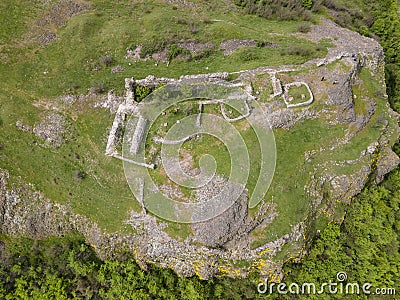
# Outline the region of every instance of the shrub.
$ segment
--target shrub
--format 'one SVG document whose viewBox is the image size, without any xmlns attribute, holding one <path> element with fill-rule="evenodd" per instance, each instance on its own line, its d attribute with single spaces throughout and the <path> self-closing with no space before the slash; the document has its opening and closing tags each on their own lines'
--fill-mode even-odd
<svg viewBox="0 0 400 300">
<path fill-rule="evenodd" d="M 145 58 L 147 55 L 151 55 L 156 52 L 163 49 L 166 45 L 168 43 L 164 40 L 155 37 L 153 38 L 146 39 L 148 40 L 142 44 L 142 47 L 140 55 L 141 58 Z"/>
<path fill-rule="evenodd" d="M 285 49 L 282 54 L 287 55 L 297 55 L 305 57 L 309 57 L 310 56 L 314 53 L 313 49 L 310 48 L 306 46 L 294 46 Z"/>
<path fill-rule="evenodd" d="M 323 0 L 322 4 L 326 7 L 333 10 L 338 11 L 342 11 L 345 9 L 339 4 L 338 4 L 336 0 Z"/>
<path fill-rule="evenodd" d="M 313 15 L 310 10 L 304 10 L 301 15 L 301 19 L 305 21 L 314 22 L 315 24 L 315 20 L 313 16 Z"/>
<path fill-rule="evenodd" d="M 227 81 L 233 81 L 237 79 L 240 75 L 240 73 L 233 73 L 235 74 L 229 73 L 228 78 L 227 76 Z"/>
<path fill-rule="evenodd" d="M 240 60 L 246 62 L 246 61 L 250 61 L 258 59 L 258 53 L 252 48 L 248 48 L 242 47 L 244 48 L 240 48 L 236 53 L 236 54 Z"/>
<path fill-rule="evenodd" d="M 311 0 L 302 0 L 303 6 L 303 7 L 307 9 L 311 9 L 313 5 L 313 1 Z"/>
<path fill-rule="evenodd" d="M 334 14 L 334 19 L 336 23 L 343 27 L 347 27 L 348 29 L 352 23 L 353 19 L 351 15 L 347 11 L 343 11 Z"/>
<path fill-rule="evenodd" d="M 313 5 L 311 9 L 312 12 L 317 13 L 322 13 L 324 10 L 323 6 L 321 2 L 321 0 L 316 0 L 318 1 L 313 1 Z"/>
<path fill-rule="evenodd" d="M 79 170 L 75 170 L 73 173 L 73 178 L 78 181 L 80 181 L 86 178 L 87 176 L 87 174 L 83 171 Z"/>
<path fill-rule="evenodd" d="M 299 0 L 265 0 L 261 1 L 257 0 L 235 0 L 235 4 L 243 8 L 247 13 L 252 14 L 256 14 L 265 18 L 269 19 L 292 20 L 296 20 L 301 19 L 305 16 L 307 17 L 308 15 L 303 15 L 304 11 L 306 11 L 306 6 L 312 6 L 312 0 L 297 1 Z"/>
<path fill-rule="evenodd" d="M 265 41 L 257 41 L 257 47 L 261 48 L 264 47 L 276 48 L 277 46 L 277 45 L 271 42 Z"/>
<path fill-rule="evenodd" d="M 179 55 L 181 54 L 190 55 L 190 51 L 179 46 L 175 44 L 172 44 L 168 46 L 167 59 L 169 61 L 171 61 Z"/>
<path fill-rule="evenodd" d="M 198 52 L 191 57 L 191 59 L 196 60 L 200 60 L 206 58 L 210 56 L 214 53 L 214 50 L 212 49 L 207 49 L 205 50 L 204 50 L 200 52 Z"/>
<path fill-rule="evenodd" d="M 178 18 L 177 20 L 177 24 L 185 25 L 189 23 L 184 19 Z"/>
<path fill-rule="evenodd" d="M 189 24 L 188 22 L 190 31 L 193 34 L 197 34 L 199 30 L 198 29 L 196 23 L 192 22 L 194 21 L 189 21 Z"/>
<path fill-rule="evenodd" d="M 135 101 L 139 102 L 143 100 L 146 97 L 152 92 L 151 88 L 147 86 L 139 86 L 139 85 L 135 87 Z"/>
<path fill-rule="evenodd" d="M 365 36 L 370 37 L 371 35 L 369 28 L 366 26 L 360 26 L 359 31 L 359 33 Z"/>
<path fill-rule="evenodd" d="M 101 63 L 102 64 L 107 67 L 110 67 L 112 64 L 114 60 L 113 59 L 109 54 L 108 54 L 101 56 L 99 59 Z"/>
<path fill-rule="evenodd" d="M 298 25 L 297 28 L 298 31 L 303 33 L 307 33 L 310 32 L 311 28 L 310 24 L 306 23 L 302 23 Z"/>
<path fill-rule="evenodd" d="M 106 92 L 106 88 L 107 89 L 105 84 L 104 81 L 94 81 L 96 82 L 92 83 L 92 87 L 91 89 L 94 93 L 98 94 L 102 94 Z"/>
</svg>

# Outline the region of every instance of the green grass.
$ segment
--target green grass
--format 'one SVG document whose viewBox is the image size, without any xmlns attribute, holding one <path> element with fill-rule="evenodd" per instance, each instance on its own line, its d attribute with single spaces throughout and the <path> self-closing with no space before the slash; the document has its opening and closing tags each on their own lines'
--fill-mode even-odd
<svg viewBox="0 0 400 300">
<path fill-rule="evenodd" d="M 345 130 L 340 126 L 333 126 L 322 123 L 320 120 L 306 120 L 302 123 L 297 125 L 289 131 L 280 129 L 275 132 L 275 136 L 277 152 L 277 157 L 276 168 L 273 181 L 265 197 L 266 201 L 272 202 L 276 204 L 279 215 L 274 222 L 267 227 L 268 229 L 260 233 L 256 231 L 254 235 L 257 237 L 257 241 L 253 243 L 252 247 L 256 247 L 266 242 L 271 241 L 278 237 L 290 232 L 290 227 L 303 220 L 309 211 L 310 198 L 304 189 L 305 184 L 309 182 L 309 173 L 313 168 L 313 164 L 305 163 L 304 153 L 330 143 L 334 139 L 343 135 Z"/>
<path fill-rule="evenodd" d="M 257 97 L 259 102 L 267 102 L 271 100 L 270 96 L 274 94 L 273 93 L 272 81 L 269 74 L 261 74 L 256 77 L 252 82 L 252 84 L 254 92 L 259 93 Z"/>
<path fill-rule="evenodd" d="M 387 108 L 387 101 L 380 92 L 383 88 L 377 79 L 372 77 L 371 73 L 365 68 L 363 68 L 360 73 L 360 79 L 362 80 L 363 92 L 354 100 L 356 113 L 359 113 L 366 109 L 363 102 L 362 97 L 370 97 L 376 103 L 375 112 L 366 126 L 347 144 L 342 147 L 336 149 L 329 154 L 329 158 L 334 158 L 338 160 L 349 160 L 356 159 L 360 156 L 361 152 L 367 148 L 372 143 L 378 140 L 385 125 L 387 119 L 389 122 L 389 128 L 394 129 L 395 124 L 388 115 Z"/>
<path fill-rule="evenodd" d="M 357 159 L 362 151 L 366 149 L 372 142 L 377 141 L 382 131 L 385 120 L 389 120 L 388 138 L 393 142 L 396 135 L 389 132 L 395 132 L 396 123 L 387 115 L 387 100 L 378 96 L 383 87 L 379 84 L 379 78 L 374 78 L 367 69 L 361 69 L 360 78 L 365 89 L 359 90 L 360 94 L 354 102 L 361 101 L 362 97 L 372 97 L 376 103 L 376 111 L 364 129 L 359 133 L 347 144 L 332 151 L 324 151 L 313 156 L 310 164 L 304 161 L 304 152 L 322 147 L 327 148 L 339 138 L 344 138 L 346 126 L 331 126 L 316 120 L 310 121 L 304 121 L 301 125 L 297 125 L 289 131 L 279 130 L 275 132 L 277 148 L 277 163 L 275 175 L 271 187 L 266 196 L 266 200 L 276 202 L 280 216 L 269 226 L 267 231 L 255 231 L 253 235 L 256 239 L 252 246 L 257 247 L 268 241 L 273 240 L 275 236 L 279 236 L 290 232 L 290 227 L 303 219 L 309 212 L 309 199 L 303 188 L 306 183 L 313 164 L 331 160 L 338 161 Z M 366 163 L 365 160 L 355 165 L 348 165 L 344 167 L 335 166 L 330 167 L 330 171 L 349 175 Z"/>
<path fill-rule="evenodd" d="M 164 231 L 169 235 L 182 241 L 183 241 L 188 237 L 192 236 L 193 235 L 192 230 L 190 226 L 190 224 L 183 224 L 170 222 L 169 224 L 168 222 L 168 227 L 166 227 Z"/>
<path fill-rule="evenodd" d="M 83 214 L 111 231 L 123 228 L 122 221 L 127 219 L 129 209 L 139 209 L 136 201 L 132 198 L 124 177 L 122 166 L 120 162 L 104 155 L 105 140 L 104 133 L 112 120 L 112 116 L 104 111 L 94 111 L 89 114 L 81 115 L 75 123 L 77 133 L 75 141 L 62 146 L 58 149 L 46 148 L 39 145 L 41 141 L 30 133 L 20 132 L 14 124 L 18 120 L 31 125 L 38 121 L 41 112 L 28 105 L 20 97 L 10 96 L 8 101 L 1 101 L 2 112 L 9 112 L 0 114 L 3 122 L 0 138 L 0 142 L 4 148 L 1 152 L 2 158 L 0 162 L 1 167 L 5 168 L 15 175 L 20 175 L 23 179 L 28 180 L 48 198 L 61 203 L 70 205 L 77 213 Z M 83 171 L 89 175 L 84 180 L 76 180 L 73 175 L 75 171 Z M 21 117 L 19 107 L 24 107 L 25 114 Z M 4 93 L 0 99 L 4 100 Z"/>
<path fill-rule="evenodd" d="M 39 5 L 41 1 L 37 0 L 30 1 L 26 0 L 13 1 L 2 1 L 0 4 L 0 46 L 1 44 L 0 51 L 1 51 L 3 47 L 10 43 L 16 42 L 17 38 L 23 34 L 27 28 L 27 24 L 35 15 Z"/>
<path fill-rule="evenodd" d="M 299 55 L 281 55 L 282 51 L 292 44 L 309 45 L 307 41 L 287 36 L 269 37 L 268 32 L 291 32 L 296 26 L 295 22 L 284 22 L 280 25 L 274 21 L 268 21 L 252 16 L 243 16 L 232 11 L 227 15 L 220 15 L 216 12 L 219 21 L 207 23 L 201 21 L 209 14 L 206 9 L 198 9 L 198 15 L 194 20 L 198 32 L 193 33 L 188 24 L 183 24 L 178 20 L 193 21 L 191 9 L 183 8 L 174 11 L 173 6 L 163 4 L 157 1 L 147 1 L 148 13 L 143 13 L 143 4 L 128 5 L 125 1 L 116 1 L 115 6 L 98 1 L 90 9 L 72 17 L 65 26 L 57 30 L 58 39 L 44 48 L 34 43 L 28 44 L 27 49 L 13 55 L 18 62 L 12 66 L 13 72 L 20 72 L 29 83 L 25 89 L 46 97 L 59 95 L 75 87 L 77 92 L 84 92 L 96 82 L 103 82 L 107 88 L 120 90 L 125 77 L 132 76 L 139 78 L 152 74 L 159 76 L 179 77 L 180 75 L 209 72 L 230 71 L 252 68 L 262 65 L 277 65 L 304 62 L 313 57 L 306 57 Z M 277 44 L 277 49 L 267 47 L 241 50 L 237 54 L 227 57 L 217 50 L 210 56 L 198 61 L 174 61 L 168 66 L 164 64 L 154 65 L 154 61 L 142 62 L 131 62 L 124 59 L 126 49 L 147 41 L 163 41 L 170 43 L 190 39 L 202 42 L 213 42 L 218 48 L 219 42 L 232 38 L 249 38 L 269 41 Z M 101 66 L 99 58 L 107 53 L 111 55 L 114 65 L 122 65 L 125 69 L 122 73 L 110 74 L 110 67 Z M 241 52 L 253 51 L 255 53 L 249 58 Z M 321 51 L 312 56 L 324 56 L 325 51 Z M 96 66 L 102 67 L 99 71 L 94 71 Z M 16 50 L 13 46 L 9 45 L 10 51 Z M 23 32 L 23 24 L 19 30 Z M 207 17 L 212 20 L 212 16 Z"/>
<path fill-rule="evenodd" d="M 355 85 L 354 84 L 353 89 L 354 108 L 356 115 L 364 115 L 367 113 L 368 103 L 364 98 L 361 98 L 363 94 L 365 88 L 363 85 L 359 84 L 360 85 Z"/>
</svg>

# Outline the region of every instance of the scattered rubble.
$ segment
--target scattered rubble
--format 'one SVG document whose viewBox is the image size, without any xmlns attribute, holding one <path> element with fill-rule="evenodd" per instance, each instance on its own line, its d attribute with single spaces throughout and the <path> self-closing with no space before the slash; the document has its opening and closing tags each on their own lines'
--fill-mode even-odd
<svg viewBox="0 0 400 300">
<path fill-rule="evenodd" d="M 124 71 L 124 68 L 122 66 L 118 65 L 119 66 L 112 67 L 111 72 L 112 74 L 119 73 Z"/>
<path fill-rule="evenodd" d="M 48 113 L 43 117 L 41 122 L 34 125 L 32 130 L 34 134 L 45 142 L 44 146 L 48 146 L 56 148 L 60 147 L 60 146 L 73 138 L 73 127 L 71 122 L 67 118 L 62 115 L 58 113 Z"/>
<path fill-rule="evenodd" d="M 224 41 L 220 44 L 220 48 L 224 55 L 229 55 L 235 52 L 238 48 L 245 47 L 255 47 L 257 46 L 257 42 L 254 40 L 247 40 L 231 39 L 233 40 L 228 40 Z"/>
<path fill-rule="evenodd" d="M 28 34 L 33 36 L 40 44 L 45 45 L 49 44 L 53 41 L 57 39 L 57 35 L 53 32 L 57 29 L 65 25 L 68 20 L 75 15 L 87 9 L 88 5 L 82 1 L 66 0 L 59 0 L 61 1 L 53 2 L 47 1 L 43 5 L 47 5 L 46 13 L 42 15 L 31 24 L 30 25 L 30 31 Z"/>
<path fill-rule="evenodd" d="M 195 55 L 207 50 L 211 50 L 215 48 L 215 46 L 214 44 L 209 42 L 205 43 L 198 43 L 194 41 L 186 41 L 188 42 L 177 43 L 177 47 L 178 46 L 184 49 L 189 50 L 192 55 Z"/>
</svg>

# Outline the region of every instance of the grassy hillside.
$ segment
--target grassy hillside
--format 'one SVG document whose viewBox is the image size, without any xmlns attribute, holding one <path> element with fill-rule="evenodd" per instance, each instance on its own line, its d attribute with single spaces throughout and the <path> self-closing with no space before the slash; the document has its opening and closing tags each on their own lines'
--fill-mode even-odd
<svg viewBox="0 0 400 300">
<path fill-rule="evenodd" d="M 296 64 L 304 62 L 314 57 L 323 57 L 327 49 L 287 34 L 297 32 L 297 23 L 293 21 L 267 21 L 256 16 L 244 15 L 232 6 L 218 5 L 216 1 L 206 4 L 199 2 L 194 6 L 171 5 L 160 1 L 74 1 L 15 1 L 7 0 L 2 2 L 1 20 L 0 109 L 1 130 L 0 135 L 1 153 L 0 166 L 32 183 L 50 199 L 71 205 L 75 212 L 87 215 L 109 231 L 124 229 L 122 222 L 130 209 L 138 209 L 136 201 L 132 201 L 128 187 L 125 181 L 121 163 L 104 155 L 107 133 L 114 116 L 104 110 L 91 108 L 96 99 L 82 100 L 70 105 L 56 99 L 63 95 L 78 95 L 86 92 L 91 88 L 100 93 L 113 89 L 118 93 L 123 93 L 124 77 L 142 78 L 150 74 L 160 76 L 177 77 L 181 75 L 222 71 L 234 71 L 266 65 Z M 73 124 L 72 136 L 69 142 L 56 149 L 43 145 L 42 141 L 30 133 L 21 131 L 14 125 L 18 121 L 27 126 L 38 124 L 49 113 L 48 108 L 57 106 L 57 111 Z M 185 59 L 173 59 L 169 64 L 152 60 L 135 62 L 131 59 L 125 59 L 127 49 L 133 49 L 140 43 L 149 53 L 182 41 L 210 42 L 216 45 L 213 49 Z M 270 43 L 273 47 L 244 48 L 227 57 L 218 49 L 221 41 L 229 39 L 253 39 L 257 41 Z M 295 44 L 306 51 L 293 54 L 285 50 Z M 114 74 L 110 72 L 114 66 L 122 66 L 124 70 Z M 77 173 L 86 174 L 83 178 L 75 178 Z"/>
<path fill-rule="evenodd" d="M 171 5 L 161 1 L 87 1 L 3 0 L 0 4 L 0 167 L 30 183 L 52 200 L 70 205 L 76 213 L 85 214 L 108 231 L 130 231 L 123 222 L 131 209 L 139 209 L 126 183 L 121 162 L 104 156 L 107 134 L 114 116 L 107 110 L 92 107 L 110 88 L 121 94 L 125 77 L 143 78 L 149 74 L 173 77 L 181 75 L 219 71 L 234 71 L 266 65 L 297 64 L 326 53 L 325 44 L 316 45 L 289 35 L 299 30 L 307 30 L 310 23 L 306 12 L 300 28 L 297 15 L 291 20 L 267 20 L 254 15 L 247 15 L 225 1 L 194 1 L 198 6 Z M 145 297 L 205 299 L 249 299 L 260 298 L 253 280 L 233 280 L 226 278 L 201 281 L 197 277 L 189 279 L 178 278 L 172 271 L 151 268 L 151 272 L 144 272 L 131 260 L 100 262 L 82 239 L 51 239 L 39 242 L 28 240 L 9 241 L 2 235 L 0 243 L 1 264 L 0 297 L 70 297 L 119 299 L 123 294 L 127 299 Z M 334 223 L 323 229 L 302 264 L 287 264 L 285 270 L 289 275 L 288 282 L 326 282 L 334 279 L 338 271 L 348 272 L 349 281 L 372 282 L 374 287 L 399 287 L 399 205 L 400 175 L 398 170 L 391 173 L 380 187 L 367 187 L 352 203 L 341 208 L 349 212 L 341 225 Z M 306 120 L 289 132 L 279 129 L 275 133 L 278 152 L 276 176 L 266 198 L 277 201 L 279 213 L 284 216 L 266 230 L 254 230 L 255 247 L 284 233 L 307 213 L 309 200 L 302 190 L 306 179 L 304 174 L 309 171 L 302 162 L 303 153 L 343 135 L 345 127 L 328 125 L 322 120 Z M 378 34 L 386 51 L 388 92 L 391 104 L 398 108 L 399 66 L 397 52 L 399 22 L 387 22 L 399 11 L 387 8 L 398 0 L 361 1 L 315 1 L 312 8 L 313 14 L 323 12 L 322 4 L 337 22 L 370 35 Z M 386 109 L 386 100 L 381 95 L 381 84 L 364 68 L 360 74 L 361 80 L 353 89 L 353 94 L 377 97 L 377 112 L 361 133 L 347 145 L 326 157 L 316 156 L 316 162 L 331 159 L 355 159 L 376 136 L 381 125 L 380 112 Z M 140 43 L 150 52 L 187 40 L 199 42 L 210 42 L 216 44 L 216 49 L 182 59 L 174 58 L 169 65 L 153 60 L 136 62 L 124 58 L 127 49 L 133 49 Z M 17 120 L 26 126 L 38 125 L 53 110 L 63 116 L 70 127 L 66 142 L 57 148 L 51 147 L 33 134 L 16 128 Z M 235 38 L 250 39 L 275 44 L 276 48 L 262 47 L 240 50 L 226 57 L 217 47 L 222 40 Z M 70 104 L 57 100 L 59 96 L 84 94 L 93 87 L 96 95 Z M 189 234 L 185 226 L 167 228 L 170 234 L 178 236 Z M 362 102 L 356 102 L 356 114 L 366 112 Z M 269 85 L 260 94 L 265 101 L 272 90 Z M 329 218 L 320 218 L 317 228 L 324 228 Z M 111 68 L 122 65 L 123 72 L 112 74 Z M 291 249 L 286 247 L 278 258 L 282 260 Z M 288 50 L 295 45 L 302 49 L 298 54 Z M 273 295 L 271 299 L 282 299 L 283 295 Z M 352 171 L 337 167 L 342 172 Z"/>
</svg>

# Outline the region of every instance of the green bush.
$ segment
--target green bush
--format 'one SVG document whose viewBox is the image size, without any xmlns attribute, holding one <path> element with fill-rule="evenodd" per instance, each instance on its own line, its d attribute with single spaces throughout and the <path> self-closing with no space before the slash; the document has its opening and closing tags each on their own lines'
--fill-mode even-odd
<svg viewBox="0 0 400 300">
<path fill-rule="evenodd" d="M 151 55 L 165 48 L 167 44 L 167 42 L 158 38 L 151 38 L 142 44 L 142 47 L 140 55 L 140 56 L 142 59 L 146 57 L 147 55 Z"/>
<path fill-rule="evenodd" d="M 152 92 L 152 89 L 150 87 L 144 86 L 139 86 L 139 85 L 135 87 L 135 101 L 140 102 Z"/>
<path fill-rule="evenodd" d="M 235 0 L 234 2 L 239 6 L 245 9 L 246 12 L 250 14 L 256 14 L 260 16 L 268 19 L 289 20 L 297 20 L 311 17 L 310 14 L 304 14 L 305 11 L 310 1 L 312 6 L 312 1 L 308 0 L 303 1 L 293 0 L 265 0 L 261 1 L 255 0 Z"/>
<path fill-rule="evenodd" d="M 343 271 L 349 274 L 349 282 L 369 282 L 375 287 L 398 287 L 400 283 L 398 272 L 400 265 L 400 212 L 399 208 L 400 202 L 400 168 L 389 174 L 383 184 L 379 186 L 371 186 L 366 188 L 357 196 L 353 199 L 351 204 L 346 209 L 347 213 L 342 224 L 331 223 L 321 232 L 304 259 L 300 264 L 286 264 L 286 272 L 291 273 L 287 282 L 313 282 L 318 285 L 335 278 L 338 271 Z"/>
<path fill-rule="evenodd" d="M 102 65 L 106 66 L 104 67 L 109 67 L 113 64 L 114 60 L 109 54 L 108 54 L 101 56 L 99 59 Z"/>
<path fill-rule="evenodd" d="M 284 55 L 297 55 L 305 57 L 309 57 L 313 55 L 314 54 L 314 50 L 311 48 L 307 46 L 293 46 L 285 49 L 282 53 Z"/>
<path fill-rule="evenodd" d="M 116 258 L 102 261 L 96 256 L 93 248 L 85 243 L 82 238 L 72 236 L 61 238 L 49 238 L 42 240 L 34 240 L 23 238 L 5 240 L 2 234 L 0 257 L 0 299 L 7 299 L 200 299 L 254 299 L 257 295 L 257 290 L 254 278 L 246 279 L 217 278 L 207 281 L 201 280 L 197 277 L 187 278 L 181 278 L 171 270 L 159 268 L 155 266 L 148 266 L 148 271 L 143 271 L 128 253 L 119 253 Z"/>
<path fill-rule="evenodd" d="M 303 6 L 303 7 L 307 9 L 311 9 L 313 5 L 313 1 L 311 0 L 302 0 Z"/>
<path fill-rule="evenodd" d="M 243 47 L 236 51 L 235 54 L 241 61 L 245 62 L 255 60 L 259 58 L 259 56 L 255 49 L 247 47 Z"/>
<path fill-rule="evenodd" d="M 263 47 L 276 48 L 277 46 L 276 44 L 271 42 L 265 41 L 257 41 L 257 47 L 261 48 Z"/>
<path fill-rule="evenodd" d="M 175 44 L 172 44 L 167 47 L 168 50 L 167 55 L 167 59 L 169 62 L 171 61 L 179 55 L 182 54 L 186 55 L 190 55 L 190 51 L 179 46 Z"/>
<path fill-rule="evenodd" d="M 310 24 L 306 23 L 301 23 L 297 26 L 297 30 L 300 32 L 304 33 L 308 33 L 311 29 L 311 28 Z"/>
<path fill-rule="evenodd" d="M 191 59 L 195 60 L 199 60 L 209 57 L 216 52 L 215 51 L 214 49 L 208 49 L 198 52 L 191 57 Z"/>
</svg>

